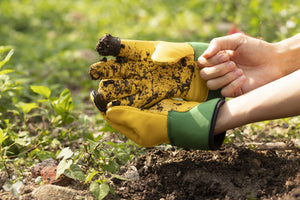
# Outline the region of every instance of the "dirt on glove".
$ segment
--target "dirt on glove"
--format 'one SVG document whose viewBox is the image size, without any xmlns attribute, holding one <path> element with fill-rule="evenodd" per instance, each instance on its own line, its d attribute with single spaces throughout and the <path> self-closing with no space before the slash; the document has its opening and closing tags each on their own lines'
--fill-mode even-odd
<svg viewBox="0 0 300 200">
<path fill-rule="evenodd" d="M 118 56 L 120 52 L 121 47 L 125 48 L 124 47 L 121 43 L 120 39 L 117 37 L 113 37 L 113 36 L 109 34 L 105 34 L 104 36 L 99 39 L 99 41 L 96 46 L 96 50 L 99 54 L 101 56 Z"/>
</svg>

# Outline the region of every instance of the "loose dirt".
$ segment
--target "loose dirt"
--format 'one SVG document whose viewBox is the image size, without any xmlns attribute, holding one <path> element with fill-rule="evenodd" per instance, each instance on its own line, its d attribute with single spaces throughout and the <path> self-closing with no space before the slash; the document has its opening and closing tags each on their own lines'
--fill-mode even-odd
<svg viewBox="0 0 300 200">
<path fill-rule="evenodd" d="M 208 199 L 300 199 L 300 166 L 299 149 L 277 150 L 252 150 L 246 147 L 239 147 L 232 145 L 227 145 L 218 151 L 181 150 L 169 149 L 171 150 L 150 149 L 146 155 L 140 157 L 128 165 L 136 167 L 139 175 L 139 180 L 132 182 L 114 180 L 114 186 L 120 199 L 155 199 L 176 200 L 183 199 L 187 200 Z"/>
</svg>

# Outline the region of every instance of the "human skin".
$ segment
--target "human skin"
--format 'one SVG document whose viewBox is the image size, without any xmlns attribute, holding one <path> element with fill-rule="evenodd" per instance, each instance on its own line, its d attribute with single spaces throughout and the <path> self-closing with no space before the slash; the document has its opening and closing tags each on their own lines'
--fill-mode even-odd
<svg viewBox="0 0 300 200">
<path fill-rule="evenodd" d="M 206 80 L 208 88 L 213 89 L 217 89 L 222 88 L 222 95 L 226 97 L 232 97 L 239 96 L 228 101 L 220 108 L 217 118 L 215 129 L 215 134 L 247 124 L 259 121 L 295 116 L 300 114 L 300 61 L 299 57 L 300 53 L 300 34 L 277 43 L 269 43 L 262 40 L 250 37 L 243 34 L 236 34 L 228 36 L 222 37 L 212 40 L 208 49 L 198 60 L 199 64 L 204 67 L 201 71 L 201 77 Z"/>
<path fill-rule="evenodd" d="M 227 130 L 251 123 L 265 120 L 269 120 L 295 116 L 300 114 L 300 86 L 299 82 L 300 78 L 300 68 L 299 70 L 256 89 L 252 90 L 252 91 L 238 97 L 231 99 L 223 104 L 220 109 L 217 118 L 215 129 L 215 134 L 221 133 Z"/>
<path fill-rule="evenodd" d="M 209 47 L 198 60 L 198 64 L 204 68 L 201 70 L 200 74 L 203 79 L 207 81 L 208 88 L 212 90 L 222 88 L 221 92 L 224 97 L 235 97 L 246 93 L 254 89 L 264 85 L 289 74 L 300 68 L 300 61 L 299 57 L 300 53 L 300 34 L 277 43 L 271 43 L 245 35 L 245 34 L 238 33 L 232 35 L 216 38 L 211 41 Z"/>
</svg>

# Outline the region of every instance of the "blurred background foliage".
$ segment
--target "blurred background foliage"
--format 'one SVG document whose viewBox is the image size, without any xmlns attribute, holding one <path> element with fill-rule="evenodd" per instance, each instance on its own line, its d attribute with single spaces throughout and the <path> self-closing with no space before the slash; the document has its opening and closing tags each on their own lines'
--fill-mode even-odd
<svg viewBox="0 0 300 200">
<path fill-rule="evenodd" d="M 14 58 L 5 66 L 16 70 L 15 76 L 28 85 L 32 83 L 45 85 L 53 89 L 63 88 L 67 87 L 82 99 L 87 99 L 89 90 L 96 87 L 98 83 L 90 81 L 87 73 L 89 65 L 98 59 L 94 49 L 99 38 L 106 33 L 110 33 L 121 38 L 152 40 L 185 41 L 194 41 L 209 42 L 212 38 L 226 35 L 231 26 L 235 25 L 241 30 L 254 37 L 261 37 L 270 42 L 278 41 L 296 34 L 299 30 L 300 10 L 300 2 L 296 0 L 275 0 L 271 1 L 259 0 L 234 0 L 230 1 L 224 0 L 192 0 L 188 1 L 182 0 L 112 0 L 108 1 L 76 0 L 0 0 L 0 45 L 13 45 L 15 49 Z"/>
</svg>

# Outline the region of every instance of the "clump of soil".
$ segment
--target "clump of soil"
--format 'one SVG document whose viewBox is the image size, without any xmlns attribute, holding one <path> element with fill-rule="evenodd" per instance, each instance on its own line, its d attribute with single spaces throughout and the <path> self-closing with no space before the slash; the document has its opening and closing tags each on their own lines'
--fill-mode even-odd
<svg viewBox="0 0 300 200">
<path fill-rule="evenodd" d="M 297 199 L 300 194 L 300 158 L 298 149 L 276 150 L 252 150 L 246 147 L 240 147 L 228 145 L 217 151 L 183 150 L 170 149 L 172 150 L 150 149 L 147 154 L 136 159 L 123 169 L 124 173 L 131 166 L 136 166 L 139 176 L 139 180 L 135 181 L 127 181 L 113 180 L 113 184 L 116 189 L 117 199 L 156 199 L 175 200 L 183 199 L 187 200 L 202 199 L 278 199 Z"/>
<path fill-rule="evenodd" d="M 120 39 L 109 34 L 105 34 L 104 36 L 100 38 L 96 46 L 96 50 L 99 54 L 101 56 L 116 56 L 120 53 L 121 45 Z"/>
</svg>

